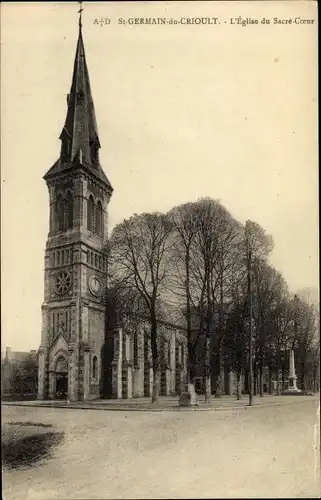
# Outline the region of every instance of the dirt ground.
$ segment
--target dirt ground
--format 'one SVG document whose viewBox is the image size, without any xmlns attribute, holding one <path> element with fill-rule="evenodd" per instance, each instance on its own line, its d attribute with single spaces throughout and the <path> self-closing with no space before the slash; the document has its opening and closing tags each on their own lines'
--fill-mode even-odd
<svg viewBox="0 0 321 500">
<path fill-rule="evenodd" d="M 3 491 L 5 500 L 59 499 L 156 498 L 239 498 L 250 497 L 273 498 L 311 498 L 320 496 L 320 432 L 318 410 L 320 402 L 313 400 L 300 403 L 245 411 L 223 412 L 208 411 L 204 412 L 118 412 L 48 408 L 2 407 L 3 422 L 24 421 L 53 424 L 58 431 L 66 433 L 64 441 L 53 450 L 52 456 L 41 459 L 37 464 L 27 465 L 15 470 L 5 470 Z"/>
</svg>

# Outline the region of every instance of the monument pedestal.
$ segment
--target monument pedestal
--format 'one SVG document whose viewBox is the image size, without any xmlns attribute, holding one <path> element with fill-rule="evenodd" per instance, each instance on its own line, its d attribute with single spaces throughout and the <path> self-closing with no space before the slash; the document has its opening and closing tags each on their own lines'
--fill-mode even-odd
<svg viewBox="0 0 321 500">
<path fill-rule="evenodd" d="M 185 390 L 181 393 L 179 401 L 179 406 L 197 406 L 198 404 L 198 398 L 193 384 L 188 384 L 185 386 Z"/>
</svg>

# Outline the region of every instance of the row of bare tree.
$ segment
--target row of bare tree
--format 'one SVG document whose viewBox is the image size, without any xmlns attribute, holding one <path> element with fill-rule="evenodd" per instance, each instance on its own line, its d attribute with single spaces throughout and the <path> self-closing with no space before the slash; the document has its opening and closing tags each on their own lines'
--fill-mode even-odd
<svg viewBox="0 0 321 500">
<path fill-rule="evenodd" d="M 275 373 L 278 380 L 285 351 L 290 348 L 295 349 L 300 370 L 301 385 L 304 386 L 308 363 L 312 358 L 316 376 L 319 357 L 317 337 L 318 329 L 315 305 L 291 295 L 281 274 L 267 262 L 273 247 L 272 238 L 255 222 L 247 221 L 245 227 L 235 219 L 222 204 L 215 200 L 207 198 L 178 206 L 166 213 L 146 213 L 135 215 L 116 226 L 109 241 L 109 294 L 120 316 L 125 314 L 137 317 L 146 316 L 150 324 L 154 380 L 152 401 L 158 401 L 160 378 L 159 349 L 157 335 L 159 321 L 164 319 L 163 303 L 170 302 L 183 312 L 186 323 L 188 351 L 188 382 L 193 383 L 196 373 L 196 352 L 201 337 L 204 343 L 203 360 L 206 399 L 211 397 L 211 371 L 214 376 L 213 392 L 219 397 L 220 377 L 222 363 L 237 374 L 238 382 L 243 374 L 248 376 L 249 353 L 253 351 L 254 388 L 259 379 L 262 394 L 263 367 L 268 365 L 271 375 Z"/>
</svg>

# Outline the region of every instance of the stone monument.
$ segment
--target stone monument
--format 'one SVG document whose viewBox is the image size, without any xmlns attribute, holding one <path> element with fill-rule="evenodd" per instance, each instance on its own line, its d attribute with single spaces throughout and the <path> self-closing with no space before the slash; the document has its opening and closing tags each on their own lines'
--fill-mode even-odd
<svg viewBox="0 0 321 500">
<path fill-rule="evenodd" d="M 297 388 L 297 377 L 295 371 L 294 351 L 292 349 L 290 352 L 289 370 L 289 374 L 288 378 L 289 382 L 289 386 L 287 390 L 283 393 L 286 394 L 301 393 L 301 390 Z"/>
</svg>

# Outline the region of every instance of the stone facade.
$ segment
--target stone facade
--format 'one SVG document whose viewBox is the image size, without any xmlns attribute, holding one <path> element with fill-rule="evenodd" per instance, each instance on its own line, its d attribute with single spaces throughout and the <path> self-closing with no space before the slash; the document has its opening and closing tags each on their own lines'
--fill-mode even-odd
<svg viewBox="0 0 321 500">
<path fill-rule="evenodd" d="M 107 346 L 109 355 L 109 369 L 106 361 L 105 365 L 110 375 L 111 384 L 107 379 L 107 388 L 104 392 L 105 397 L 126 399 L 152 396 L 153 377 L 150 332 L 149 326 L 147 321 L 142 320 L 136 328 L 118 328 L 109 333 L 111 341 Z M 160 395 L 175 395 L 181 393 L 186 376 L 186 364 L 183 359 L 186 358 L 186 334 L 182 329 L 161 323 L 159 327 L 158 338 L 160 361 Z M 184 353 L 179 359 L 178 353 Z"/>
<path fill-rule="evenodd" d="M 42 328 L 41 347 L 39 351 L 39 399 L 55 397 L 56 364 L 61 357 L 68 362 L 68 396 L 70 400 L 86 399 L 98 396 L 101 373 L 101 353 L 105 340 L 105 307 L 104 290 L 107 278 L 107 259 L 105 254 L 106 238 L 94 234 L 87 227 L 87 211 L 88 197 L 95 192 L 95 199 L 99 200 L 104 208 L 103 213 L 104 221 L 107 217 L 107 205 L 109 201 L 109 194 L 106 188 L 95 189 L 95 180 L 76 169 L 67 175 L 56 175 L 54 179 L 48 178 L 47 182 L 53 202 L 50 207 L 50 217 L 51 225 L 46 246 L 45 259 L 45 295 L 42 310 Z M 57 214 L 55 210 L 57 194 L 64 190 L 66 181 L 72 195 L 73 205 L 73 216 L 72 227 L 61 231 L 57 227 Z"/>
</svg>

